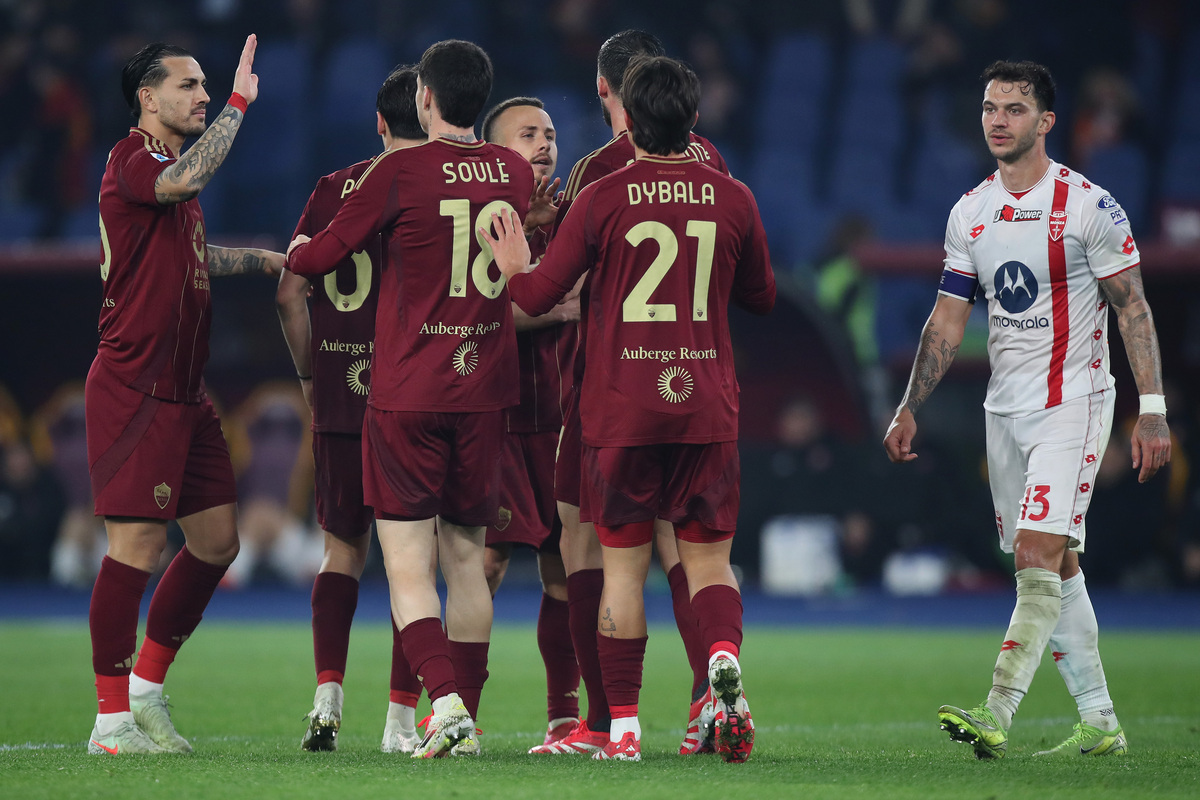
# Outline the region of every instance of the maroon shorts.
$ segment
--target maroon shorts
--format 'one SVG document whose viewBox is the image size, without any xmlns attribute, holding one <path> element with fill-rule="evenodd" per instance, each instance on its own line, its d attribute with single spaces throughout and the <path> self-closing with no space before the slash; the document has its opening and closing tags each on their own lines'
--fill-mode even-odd
<svg viewBox="0 0 1200 800">
<path fill-rule="evenodd" d="M 464 526 L 486 526 L 496 521 L 499 502 L 500 462 L 504 433 L 504 411 L 456 413 L 384 411 L 368 406 L 364 422 L 363 473 L 364 501 L 375 509 L 377 519 L 422 520 L 439 516 L 452 523 Z"/>
<path fill-rule="evenodd" d="M 579 413 L 577 387 L 568 392 L 563 415 L 563 427 L 560 435 L 555 467 L 554 484 L 554 496 L 556 500 L 578 507 L 581 505 L 581 421 Z"/>
<path fill-rule="evenodd" d="M 630 447 L 594 447 L 583 445 L 582 471 L 584 476 L 581 513 L 599 526 L 614 527 L 656 518 L 664 519 L 679 527 L 694 520 L 714 532 L 735 532 L 740 498 L 740 463 L 736 441 L 706 444 L 661 444 Z"/>
<path fill-rule="evenodd" d="M 552 490 L 555 467 L 555 455 L 559 438 L 558 433 L 506 433 L 501 462 L 501 488 L 498 520 L 487 530 L 486 545 L 519 544 L 540 549 L 550 536 L 557 520 L 556 505 Z"/>
<path fill-rule="evenodd" d="M 361 434 L 313 433 L 313 451 L 315 466 L 315 503 L 317 520 L 322 529 L 341 539 L 348 540 L 355 539 L 368 532 L 374 516 L 374 509 L 364 504 L 362 475 L 363 453 Z"/>
<path fill-rule="evenodd" d="M 200 403 L 177 403 L 161 400 L 127 387 L 97 358 L 89 371 L 85 389 L 86 434 L 90 475 L 96 515 L 170 520 L 185 517 L 207 509 L 236 502 L 236 485 L 227 445 L 217 416 L 207 396 Z"/>
</svg>

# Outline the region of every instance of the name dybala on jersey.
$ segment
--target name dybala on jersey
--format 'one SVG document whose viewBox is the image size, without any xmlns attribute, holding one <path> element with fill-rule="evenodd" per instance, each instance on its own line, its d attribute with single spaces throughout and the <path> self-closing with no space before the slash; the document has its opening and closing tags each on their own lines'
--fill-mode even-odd
<svg viewBox="0 0 1200 800">
<path fill-rule="evenodd" d="M 677 157 L 648 156 L 582 189 L 536 270 L 513 277 L 509 286 L 517 303 L 531 316 L 547 312 L 589 269 L 591 291 L 581 310 L 587 361 L 580 397 L 583 442 L 591 446 L 632 446 L 661 443 L 711 443 L 737 439 L 738 394 L 726 310 L 730 298 L 754 313 L 766 313 L 774 306 L 775 286 L 766 239 L 753 196 L 744 185 L 704 165 L 691 154 Z"/>
<path fill-rule="evenodd" d="M 510 301 L 504 278 L 495 265 L 490 248 L 480 244 L 475 228 L 490 225 L 491 215 L 511 208 L 524 217 L 534 185 L 531 165 L 514 151 L 484 142 L 464 143 L 439 139 L 411 148 L 387 151 L 374 159 L 328 227 L 289 256 L 288 267 L 300 275 L 319 275 L 363 245 L 378 231 L 383 235 L 380 284 L 369 405 L 385 411 L 475 412 L 498 410 L 518 403 L 517 357 Z"/>
<path fill-rule="evenodd" d="M 313 430 L 322 433 L 361 434 L 370 383 L 370 371 L 380 279 L 381 241 L 378 235 L 368 238 L 362 249 L 341 260 L 333 271 L 315 278 L 310 303 L 311 337 L 311 369 L 313 377 Z M 320 178 L 307 203 L 293 235 L 313 236 L 328 226 L 372 161 L 366 160 Z"/>
<path fill-rule="evenodd" d="M 990 379 L 984 409 L 1001 416 L 1021 416 L 1114 386 L 1107 343 L 1108 308 L 1098 282 L 1140 264 L 1140 256 L 1124 211 L 1109 193 L 1064 166 L 1052 161 L 1046 175 L 1026 193 L 1008 193 L 996 172 L 958 201 L 949 216 L 945 241 L 945 264 L 939 292 L 973 302 L 980 288 L 988 301 Z"/>
<path fill-rule="evenodd" d="M 178 160 L 167 145 L 147 132 L 136 127 L 110 151 L 100 190 L 101 277 L 104 283 L 100 316 L 98 357 L 126 386 L 157 398 L 174 402 L 199 402 L 203 395 L 202 373 L 208 359 L 211 304 L 204 219 L 198 198 L 166 206 L 157 202 L 154 185 L 159 175 Z"/>
</svg>

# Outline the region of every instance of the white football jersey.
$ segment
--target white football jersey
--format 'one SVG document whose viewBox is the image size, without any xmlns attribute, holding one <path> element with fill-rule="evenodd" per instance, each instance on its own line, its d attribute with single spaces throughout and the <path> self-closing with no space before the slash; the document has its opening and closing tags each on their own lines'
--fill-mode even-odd
<svg viewBox="0 0 1200 800">
<path fill-rule="evenodd" d="M 1140 256 L 1123 210 L 1111 196 L 1081 175 L 1053 161 L 1047 173 L 1035 186 L 1017 196 L 1005 189 L 997 171 L 958 201 L 950 213 L 945 240 L 945 265 L 939 292 L 973 302 L 981 287 L 988 302 L 990 380 L 984 405 L 989 412 L 1006 416 L 1020 416 L 1114 386 L 1109 367 L 1107 336 L 1108 305 L 1097 282 L 1140 264 Z"/>
</svg>

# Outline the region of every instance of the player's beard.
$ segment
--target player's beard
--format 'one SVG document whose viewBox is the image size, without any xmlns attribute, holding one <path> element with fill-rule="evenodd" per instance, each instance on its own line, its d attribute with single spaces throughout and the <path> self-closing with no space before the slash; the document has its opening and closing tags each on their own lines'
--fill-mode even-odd
<svg viewBox="0 0 1200 800">
<path fill-rule="evenodd" d="M 998 160 L 1007 164 L 1012 164 L 1017 162 L 1027 153 L 1032 150 L 1037 140 L 1037 133 L 1036 128 L 1031 128 L 1026 136 L 1019 138 L 1014 138 L 1012 147 L 1009 151 L 1002 153 L 992 153 Z"/>
<path fill-rule="evenodd" d="M 601 98 L 600 102 L 602 111 L 602 115 L 604 120 L 605 125 L 611 127 L 612 123 L 611 115 L 609 110 Z"/>
</svg>

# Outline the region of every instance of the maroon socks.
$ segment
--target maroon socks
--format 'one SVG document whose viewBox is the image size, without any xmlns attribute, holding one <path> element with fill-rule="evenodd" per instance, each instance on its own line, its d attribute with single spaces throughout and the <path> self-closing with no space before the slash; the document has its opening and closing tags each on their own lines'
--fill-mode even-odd
<svg viewBox="0 0 1200 800">
<path fill-rule="evenodd" d="M 90 604 L 89 619 L 99 712 L 110 713 L 129 711 L 128 681 L 135 649 L 140 602 L 150 577 L 148 573 L 105 556 L 94 586 Z"/>
<path fill-rule="evenodd" d="M 610 717 L 597 646 L 597 624 L 603 585 L 603 571 L 599 569 L 580 570 L 567 578 L 570 629 L 578 666 L 587 694 L 588 701 L 587 724 L 592 731 L 607 732 L 610 726 Z"/>
<path fill-rule="evenodd" d="M 555 599 L 543 592 L 537 626 L 537 642 L 546 669 L 547 685 L 547 708 L 548 720 L 579 717 L 578 691 L 580 683 L 580 672 L 576 659 L 571 637 L 568 602 Z"/>
</svg>

